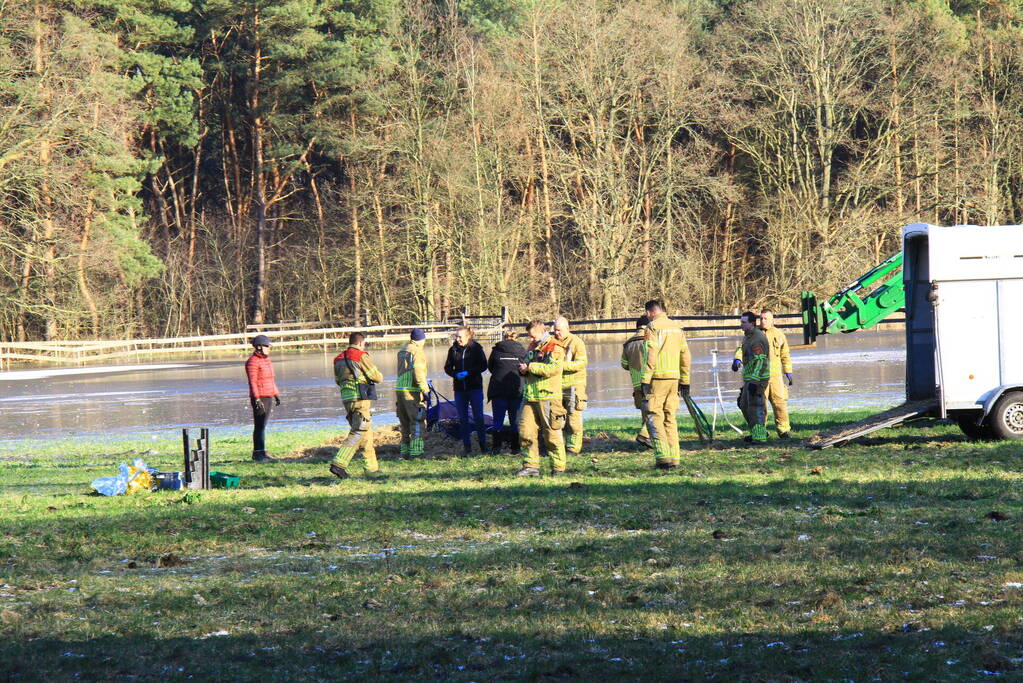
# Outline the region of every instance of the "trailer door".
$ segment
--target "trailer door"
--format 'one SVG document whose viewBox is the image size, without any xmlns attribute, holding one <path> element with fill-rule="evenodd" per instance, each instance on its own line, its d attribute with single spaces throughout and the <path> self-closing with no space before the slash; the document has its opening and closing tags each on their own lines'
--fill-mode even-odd
<svg viewBox="0 0 1023 683">
<path fill-rule="evenodd" d="M 942 282 L 938 284 L 935 312 L 938 364 L 937 371 L 943 405 L 946 410 L 977 408 L 983 396 L 993 388 L 1000 385 L 998 307 L 997 281 L 991 280 Z"/>
<path fill-rule="evenodd" d="M 1023 300 L 1023 279 L 1004 279 L 997 281 L 998 301 L 998 316 L 1000 347 L 1000 375 L 999 386 L 1023 384 L 1023 309 L 1020 304 Z"/>
</svg>

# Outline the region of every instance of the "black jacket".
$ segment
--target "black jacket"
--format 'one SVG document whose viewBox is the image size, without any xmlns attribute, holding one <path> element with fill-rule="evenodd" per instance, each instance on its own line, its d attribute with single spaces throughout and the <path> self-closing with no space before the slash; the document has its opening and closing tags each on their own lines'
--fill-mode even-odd
<svg viewBox="0 0 1023 683">
<path fill-rule="evenodd" d="M 447 359 L 444 367 L 445 373 L 454 378 L 457 373 L 464 370 L 470 374 L 463 380 L 454 379 L 454 391 L 465 391 L 483 388 L 482 373 L 487 370 L 487 360 L 486 355 L 481 345 L 472 339 L 466 346 L 462 347 L 455 343 L 449 348 Z"/>
<path fill-rule="evenodd" d="M 522 381 L 518 371 L 518 365 L 525 360 L 526 350 L 520 343 L 514 340 L 503 340 L 494 346 L 489 357 L 488 366 L 491 376 L 488 387 L 487 399 L 492 400 L 497 398 L 512 399 L 522 397 Z"/>
</svg>

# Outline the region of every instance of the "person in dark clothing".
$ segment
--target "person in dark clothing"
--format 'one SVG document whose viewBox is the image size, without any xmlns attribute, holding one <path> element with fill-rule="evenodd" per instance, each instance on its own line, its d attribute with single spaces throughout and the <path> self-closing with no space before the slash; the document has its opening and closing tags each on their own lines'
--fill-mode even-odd
<svg viewBox="0 0 1023 683">
<path fill-rule="evenodd" d="M 252 460 L 259 462 L 268 462 L 274 460 L 266 454 L 265 429 L 273 407 L 280 405 L 280 395 L 275 383 L 274 371 L 269 356 L 271 343 L 267 335 L 257 335 L 251 341 L 254 351 L 244 364 L 249 387 L 249 397 L 253 412 L 254 423 Z"/>
<path fill-rule="evenodd" d="M 502 340 L 495 345 L 488 360 L 488 369 L 491 374 L 487 395 L 493 406 L 493 422 L 491 428 L 491 453 L 499 453 L 503 442 L 507 442 L 516 454 L 519 450 L 519 443 L 517 425 L 518 415 L 522 399 L 522 381 L 518 371 L 519 364 L 524 362 L 526 350 L 516 339 L 515 332 L 505 329 Z M 507 413 L 510 427 L 504 427 L 504 418 Z"/>
<path fill-rule="evenodd" d="M 455 403 L 459 414 L 460 432 L 466 456 L 471 454 L 470 432 L 476 430 L 481 452 L 486 450 L 483 409 L 483 386 L 482 373 L 487 370 L 487 358 L 482 346 L 473 339 L 474 335 L 471 329 L 463 326 L 457 330 L 454 343 L 450 347 L 444 369 L 446 374 L 453 378 Z M 474 425 L 470 426 L 469 417 L 470 406 Z"/>
</svg>

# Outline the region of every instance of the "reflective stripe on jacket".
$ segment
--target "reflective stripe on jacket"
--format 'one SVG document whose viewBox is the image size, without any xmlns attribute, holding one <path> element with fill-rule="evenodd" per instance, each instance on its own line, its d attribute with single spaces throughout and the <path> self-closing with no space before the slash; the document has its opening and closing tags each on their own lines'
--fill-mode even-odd
<svg viewBox="0 0 1023 683">
<path fill-rule="evenodd" d="M 397 376 L 395 389 L 399 391 L 420 391 L 424 393 L 428 392 L 426 358 L 423 341 L 413 341 L 408 342 L 397 354 Z"/>
<path fill-rule="evenodd" d="M 768 341 L 770 372 L 772 376 L 784 373 L 791 373 L 793 369 L 789 346 L 785 333 L 776 327 L 763 331 Z M 736 350 L 734 358 L 742 361 L 742 344 Z"/>
<path fill-rule="evenodd" d="M 641 383 L 646 384 L 655 379 L 675 379 L 684 384 L 689 384 L 690 378 L 691 355 L 681 324 L 669 318 L 664 312 L 654 317 L 644 329 L 644 362 Z"/>
<path fill-rule="evenodd" d="M 359 392 L 358 385 L 370 382 L 378 383 L 383 381 L 383 375 L 370 359 L 369 354 L 364 351 L 354 347 L 350 347 L 334 358 L 334 364 L 335 381 L 341 392 L 341 398 L 346 401 L 359 399 Z"/>
<path fill-rule="evenodd" d="M 563 388 L 576 387 L 582 389 L 586 388 L 588 359 L 585 346 L 581 339 L 576 335 L 569 333 L 564 339 L 559 341 L 565 352 L 565 359 L 563 365 L 562 384 Z"/>
<path fill-rule="evenodd" d="M 564 360 L 564 348 L 548 333 L 539 341 L 531 344 L 526 355 L 527 373 L 524 378 L 524 389 L 523 396 L 526 401 L 536 401 L 549 400 L 556 397 L 560 400 L 562 391 L 562 368 Z"/>
<path fill-rule="evenodd" d="M 755 328 L 745 333 L 745 338 L 741 348 L 743 367 L 743 380 L 756 382 L 769 380 L 770 376 L 769 351 L 769 344 L 766 336 L 762 330 Z"/>
<path fill-rule="evenodd" d="M 621 358 L 621 367 L 629 372 L 633 388 L 641 387 L 642 382 L 644 355 L 644 335 L 637 333 L 623 344 L 623 350 Z"/>
</svg>

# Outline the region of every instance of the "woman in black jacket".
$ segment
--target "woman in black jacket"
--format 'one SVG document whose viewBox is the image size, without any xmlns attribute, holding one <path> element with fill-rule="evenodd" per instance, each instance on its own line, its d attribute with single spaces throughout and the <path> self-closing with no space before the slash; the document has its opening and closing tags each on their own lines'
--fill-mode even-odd
<svg viewBox="0 0 1023 683">
<path fill-rule="evenodd" d="M 459 414 L 460 432 L 464 448 L 464 455 L 471 455 L 471 432 L 476 431 L 482 453 L 486 450 L 486 440 L 484 428 L 483 402 L 483 386 L 482 373 L 487 370 L 487 358 L 482 346 L 474 340 L 473 331 L 467 327 L 462 327 L 457 330 L 454 343 L 450 347 L 444 369 L 446 374 L 453 378 L 455 403 Z M 470 426 L 469 417 L 470 405 L 473 413 L 473 427 Z"/>
<path fill-rule="evenodd" d="M 507 440 L 513 452 L 518 452 L 519 444 L 517 422 L 522 400 L 522 381 L 518 369 L 520 363 L 524 362 L 526 350 L 516 339 L 515 333 L 506 329 L 502 340 L 495 345 L 488 360 L 488 368 L 491 374 L 487 395 L 493 406 L 492 440 L 491 453 L 499 453 L 503 441 Z M 506 429 L 503 424 L 506 413 L 510 426 Z"/>
</svg>

